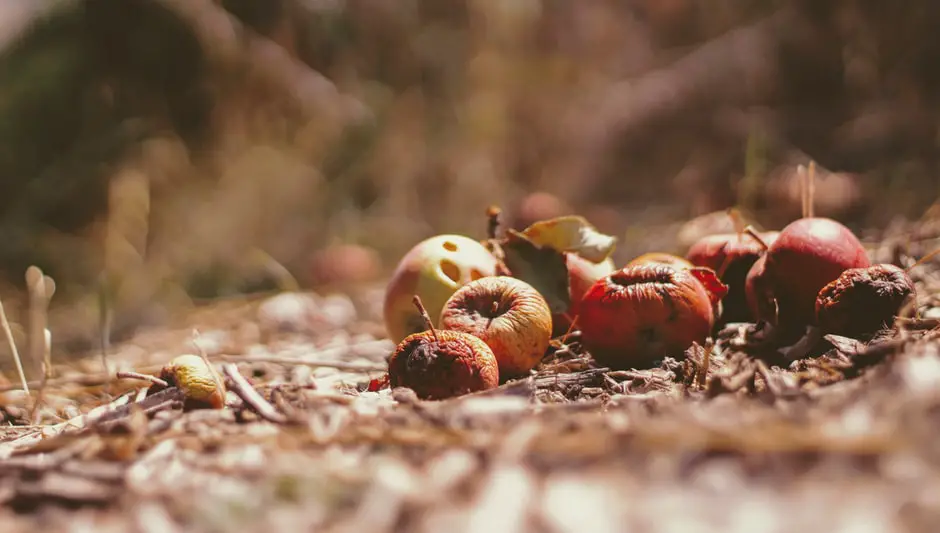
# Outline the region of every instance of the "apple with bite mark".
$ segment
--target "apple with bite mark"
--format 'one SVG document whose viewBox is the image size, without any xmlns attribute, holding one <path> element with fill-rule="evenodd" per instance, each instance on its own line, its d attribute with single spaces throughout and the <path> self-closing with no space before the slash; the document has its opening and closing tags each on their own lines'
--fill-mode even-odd
<svg viewBox="0 0 940 533">
<path fill-rule="evenodd" d="M 648 366 L 667 356 L 680 357 L 693 342 L 704 342 L 711 332 L 715 320 L 712 295 L 691 271 L 659 263 L 647 263 L 626 267 L 596 282 L 582 300 L 580 320 L 583 344 L 599 364 L 616 369 L 627 369 Z"/>
<path fill-rule="evenodd" d="M 775 231 L 769 231 L 758 234 L 762 243 L 744 232 L 709 235 L 702 238 L 690 247 L 686 257 L 694 265 L 707 267 L 717 272 L 722 282 L 728 286 L 728 294 L 723 300 L 723 311 L 719 319 L 719 323 L 742 322 L 754 321 L 755 316 L 752 312 L 747 300 L 745 287 L 748 274 L 756 261 L 760 258 L 767 246 L 772 245 L 780 233 Z"/>
<path fill-rule="evenodd" d="M 752 310 L 757 313 L 757 318 L 778 326 L 788 332 L 801 332 L 807 326 L 816 324 L 816 300 L 820 290 L 850 268 L 867 268 L 870 263 L 866 250 L 853 232 L 839 222 L 827 218 L 809 217 L 796 220 L 782 229 L 774 242 L 769 245 L 763 260 L 756 262 L 748 275 L 748 301 L 752 302 Z"/>
<path fill-rule="evenodd" d="M 534 287 L 523 281 L 509 276 L 495 276 L 478 279 L 458 289 L 445 304 L 439 322 L 441 328 L 471 334 L 483 340 L 492 350 L 498 363 L 500 376 L 504 379 L 525 375 L 540 362 L 548 347 L 552 332 L 552 318 L 549 306 L 542 295 Z"/>
<path fill-rule="evenodd" d="M 499 380 L 498 364 L 492 351 L 483 340 L 467 333 L 439 329 L 435 329 L 427 312 L 421 304 L 420 296 L 412 299 L 417 312 L 427 326 L 427 330 L 409 335 L 399 343 L 389 359 L 389 383 L 392 388 L 405 387 L 413 390 L 418 398 L 425 400 L 439 400 L 498 387 Z"/>
<path fill-rule="evenodd" d="M 460 287 L 476 279 L 496 275 L 498 261 L 481 243 L 466 236 L 448 234 L 432 237 L 417 244 L 401 259 L 386 288 L 383 306 L 383 315 L 388 336 L 394 342 L 399 342 L 407 336 L 427 329 L 412 302 L 413 296 L 419 295 L 431 316 L 437 318 L 448 298 Z"/>
</svg>

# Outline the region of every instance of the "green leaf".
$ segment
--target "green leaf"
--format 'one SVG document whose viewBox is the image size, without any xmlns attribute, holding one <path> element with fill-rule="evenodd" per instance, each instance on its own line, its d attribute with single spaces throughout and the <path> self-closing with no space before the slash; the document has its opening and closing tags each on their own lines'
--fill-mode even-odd
<svg viewBox="0 0 940 533">
<path fill-rule="evenodd" d="M 540 246 L 521 233 L 508 229 L 506 236 L 500 243 L 504 256 L 504 261 L 513 276 L 532 285 L 545 299 L 553 313 L 567 313 L 570 304 L 569 281 L 566 257 L 564 253 L 551 247 Z"/>
<path fill-rule="evenodd" d="M 601 233 L 582 216 L 570 215 L 537 222 L 528 227 L 522 232 L 530 241 L 539 246 L 551 248 L 559 252 L 572 252 L 594 263 L 599 263 L 607 259 L 615 249 L 617 238 Z"/>
</svg>

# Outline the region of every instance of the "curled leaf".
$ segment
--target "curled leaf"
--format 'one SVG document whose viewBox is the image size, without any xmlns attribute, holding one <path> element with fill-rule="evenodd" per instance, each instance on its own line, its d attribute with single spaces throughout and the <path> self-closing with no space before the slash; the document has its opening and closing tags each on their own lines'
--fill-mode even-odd
<svg viewBox="0 0 940 533">
<path fill-rule="evenodd" d="M 551 247 L 540 246 L 521 233 L 510 229 L 500 244 L 504 257 L 504 261 L 512 276 L 533 286 L 545 299 L 553 313 L 567 313 L 570 302 L 568 268 L 564 253 Z"/>
<path fill-rule="evenodd" d="M 715 271 L 706 267 L 696 267 L 687 269 L 704 287 L 709 296 L 712 305 L 717 305 L 728 293 L 729 287 L 721 282 Z"/>
<path fill-rule="evenodd" d="M 617 238 L 601 233 L 583 217 L 575 215 L 570 215 L 537 222 L 525 229 L 522 234 L 535 244 L 542 247 L 548 247 L 559 252 L 572 252 L 594 263 L 599 263 L 607 259 L 615 249 Z"/>
</svg>

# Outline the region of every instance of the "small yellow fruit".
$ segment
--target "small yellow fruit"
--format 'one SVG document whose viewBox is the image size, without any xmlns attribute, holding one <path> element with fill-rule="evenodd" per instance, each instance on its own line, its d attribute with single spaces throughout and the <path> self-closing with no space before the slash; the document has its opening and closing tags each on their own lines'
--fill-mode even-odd
<svg viewBox="0 0 940 533">
<path fill-rule="evenodd" d="M 197 355 L 185 354 L 175 358 L 164 366 L 159 376 L 171 386 L 175 386 L 183 391 L 187 405 L 195 408 L 206 407 L 217 409 L 223 409 L 225 402 L 225 391 L 223 381 L 219 378 L 214 368 L 207 366 L 204 360 Z"/>
</svg>

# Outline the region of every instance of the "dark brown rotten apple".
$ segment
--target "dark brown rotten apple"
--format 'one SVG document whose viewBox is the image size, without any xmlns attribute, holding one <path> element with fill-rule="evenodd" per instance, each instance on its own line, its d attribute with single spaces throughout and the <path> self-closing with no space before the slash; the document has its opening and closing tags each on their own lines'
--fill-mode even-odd
<svg viewBox="0 0 940 533">
<path fill-rule="evenodd" d="M 819 293 L 816 302 L 817 323 L 824 332 L 856 338 L 869 337 L 885 327 L 890 327 L 900 310 L 915 299 L 916 293 L 913 282 L 905 270 L 891 264 L 877 264 L 870 267 L 847 269 L 834 281 L 825 286 Z"/>
<path fill-rule="evenodd" d="M 428 325 L 428 330 L 409 335 L 399 343 L 389 359 L 389 382 L 391 387 L 406 387 L 412 389 L 421 400 L 439 400 L 493 388 L 499 385 L 499 372 L 496 359 L 491 349 L 480 339 L 467 333 L 435 329 L 417 295 L 413 302 Z"/>
</svg>

